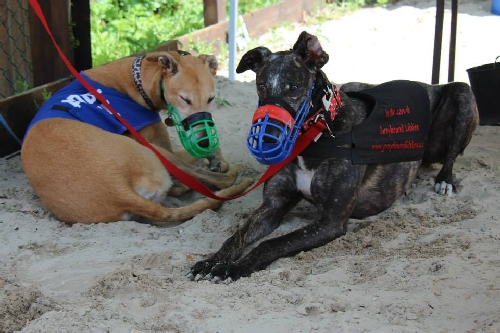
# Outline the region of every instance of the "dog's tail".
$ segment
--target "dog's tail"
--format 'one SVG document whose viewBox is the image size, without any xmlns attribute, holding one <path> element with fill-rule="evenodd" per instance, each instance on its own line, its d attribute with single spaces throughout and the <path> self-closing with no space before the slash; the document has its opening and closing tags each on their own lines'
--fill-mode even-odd
<svg viewBox="0 0 500 333">
<path fill-rule="evenodd" d="M 209 198 L 200 199 L 186 206 L 174 208 L 165 207 L 150 200 L 138 194 L 130 201 L 132 202 L 127 209 L 130 213 L 142 216 L 156 225 L 162 225 L 174 222 L 178 222 L 187 220 L 208 209 L 217 209 L 222 203 L 221 201 Z M 247 189 L 253 182 L 253 179 L 244 177 L 240 183 L 221 190 L 215 193 L 219 196 L 226 197 L 234 196 L 241 193 Z"/>
</svg>

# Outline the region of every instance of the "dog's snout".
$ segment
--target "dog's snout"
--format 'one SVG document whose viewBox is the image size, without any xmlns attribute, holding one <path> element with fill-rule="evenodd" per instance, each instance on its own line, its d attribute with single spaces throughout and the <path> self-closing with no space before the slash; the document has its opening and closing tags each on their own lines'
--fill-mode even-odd
<svg viewBox="0 0 500 333">
<path fill-rule="evenodd" d="M 279 143 L 282 138 L 282 136 L 287 134 L 283 132 L 284 128 L 283 129 L 283 124 L 278 121 L 271 119 L 270 119 L 264 129 L 264 133 L 267 134 L 263 137 L 263 141 L 266 143 L 276 144 Z"/>
<path fill-rule="evenodd" d="M 198 145 L 202 148 L 208 148 L 209 146 L 209 140 L 207 139 L 203 139 L 199 141 L 198 140 Z"/>
</svg>

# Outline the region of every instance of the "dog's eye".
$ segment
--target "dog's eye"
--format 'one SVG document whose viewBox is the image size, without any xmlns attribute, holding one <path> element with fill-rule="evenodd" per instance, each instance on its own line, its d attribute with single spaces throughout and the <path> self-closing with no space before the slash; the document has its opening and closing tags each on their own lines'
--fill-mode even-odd
<svg viewBox="0 0 500 333">
<path fill-rule="evenodd" d="M 213 96 L 209 98 L 207 102 L 208 102 L 209 105 L 212 101 L 213 101 L 215 97 Z"/>
<path fill-rule="evenodd" d="M 189 105 L 191 105 L 191 100 L 182 96 L 180 96 L 182 100 L 183 100 Z"/>
<path fill-rule="evenodd" d="M 298 86 L 296 85 L 291 85 L 289 89 L 292 93 L 293 92 L 297 90 L 298 88 Z"/>
</svg>

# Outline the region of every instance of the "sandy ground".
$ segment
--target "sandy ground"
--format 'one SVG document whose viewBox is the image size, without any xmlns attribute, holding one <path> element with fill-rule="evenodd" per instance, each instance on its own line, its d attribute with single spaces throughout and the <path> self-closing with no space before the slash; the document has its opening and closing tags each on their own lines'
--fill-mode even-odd
<svg viewBox="0 0 500 333">
<path fill-rule="evenodd" d="M 430 189 L 439 167 L 423 170 L 409 191 L 387 211 L 363 221 L 352 220 L 347 235 L 323 247 L 275 262 L 268 269 L 228 285 L 189 281 L 183 276 L 192 264 L 214 252 L 260 201 L 259 189 L 240 199 L 225 203 L 217 212 L 207 211 L 180 225 L 162 228 L 132 222 L 68 226 L 58 221 L 41 206 L 23 173 L 19 157 L 0 160 L 0 332 L 266 332 L 500 332 L 500 144 L 500 127 L 480 126 L 464 155 L 457 159 L 453 173 L 459 183 L 459 193 L 451 198 L 438 196 Z M 324 68 L 333 82 L 362 81 L 375 83 L 398 78 L 430 82 L 431 74 L 435 1 L 402 1 L 396 6 L 360 10 L 350 15 L 318 25 L 308 24 L 278 30 L 260 38 L 258 42 L 275 50 L 291 47 L 302 29 L 318 35 L 331 60 Z M 252 73 L 246 73 L 231 83 L 222 75 L 217 81 L 218 92 L 232 105 L 213 109 L 228 161 L 248 163 L 243 175 L 258 177 L 265 169 L 252 159 L 243 143 L 257 101 Z M 490 15 L 490 1 L 460 1 L 458 25 L 456 80 L 469 82 L 465 69 L 492 62 L 499 53 L 500 16 Z M 275 234 L 282 234 L 317 218 L 312 205 L 303 204 L 292 211 Z M 447 34 L 446 30 L 442 57 L 447 59 Z M 447 63 L 444 58 L 442 81 L 446 80 Z M 449 30 L 449 12 L 447 8 L 445 25 Z M 191 200 L 197 195 L 191 194 L 184 199 Z"/>
</svg>

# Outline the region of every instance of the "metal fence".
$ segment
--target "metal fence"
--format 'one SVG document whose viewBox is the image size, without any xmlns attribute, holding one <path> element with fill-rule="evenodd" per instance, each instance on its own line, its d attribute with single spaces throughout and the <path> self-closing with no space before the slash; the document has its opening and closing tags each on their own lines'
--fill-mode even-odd
<svg viewBox="0 0 500 333">
<path fill-rule="evenodd" d="M 30 43 L 29 5 L 28 0 L 0 0 L 0 99 L 25 91 L 33 87 L 33 79 L 32 75 L 33 69 L 31 58 Z"/>
</svg>

